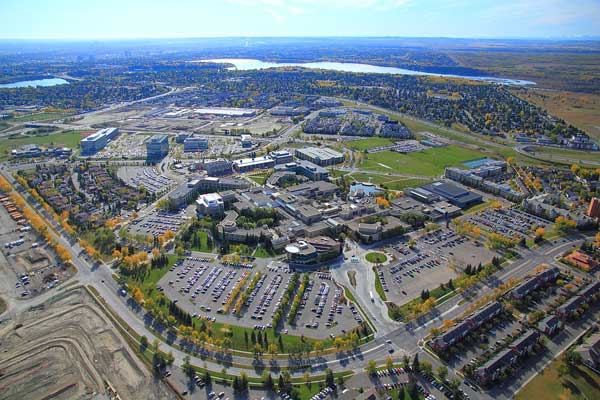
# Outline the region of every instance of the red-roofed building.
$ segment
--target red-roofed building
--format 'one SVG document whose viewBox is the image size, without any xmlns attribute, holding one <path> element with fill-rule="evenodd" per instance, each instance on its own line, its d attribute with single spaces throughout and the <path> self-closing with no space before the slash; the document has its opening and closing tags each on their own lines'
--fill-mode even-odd
<svg viewBox="0 0 600 400">
<path fill-rule="evenodd" d="M 565 258 L 572 263 L 573 263 L 587 271 L 590 271 L 598 266 L 598 261 L 592 257 L 578 250 L 577 250 L 572 253 Z"/>
</svg>

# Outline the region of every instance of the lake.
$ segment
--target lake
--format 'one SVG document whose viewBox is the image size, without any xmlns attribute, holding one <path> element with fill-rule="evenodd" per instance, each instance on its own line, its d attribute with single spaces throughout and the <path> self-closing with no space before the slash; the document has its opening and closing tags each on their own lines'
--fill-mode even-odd
<svg viewBox="0 0 600 400">
<path fill-rule="evenodd" d="M 66 80 L 61 78 L 47 78 L 43 79 L 22 81 L 12 83 L 4 84 L 0 84 L 0 88 L 14 88 L 37 87 L 47 87 L 65 84 L 70 83 Z"/>
<path fill-rule="evenodd" d="M 267 62 L 255 59 L 209 59 L 207 60 L 199 60 L 199 62 L 207 62 L 233 64 L 227 69 L 234 70 L 256 70 L 280 67 L 302 67 L 306 68 L 330 70 L 345 72 L 364 73 L 398 74 L 405 75 L 434 76 L 441 76 L 459 78 L 464 78 L 472 80 L 491 82 L 509 85 L 535 85 L 535 82 L 513 79 L 482 76 L 465 76 L 452 74 L 432 73 L 411 70 L 402 68 L 378 66 L 374 65 L 358 63 L 328 62 L 290 63 Z"/>
</svg>

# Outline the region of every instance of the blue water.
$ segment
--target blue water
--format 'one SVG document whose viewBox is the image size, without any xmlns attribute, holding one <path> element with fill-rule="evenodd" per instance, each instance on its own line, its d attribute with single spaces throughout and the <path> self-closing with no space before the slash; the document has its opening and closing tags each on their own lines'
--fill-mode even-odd
<svg viewBox="0 0 600 400">
<path fill-rule="evenodd" d="M 434 76 L 442 76 L 460 78 L 464 78 L 472 80 L 492 82 L 509 85 L 534 85 L 536 82 L 503 78 L 474 76 L 466 76 L 450 74 L 434 73 L 430 73 L 393 67 L 388 67 L 357 63 L 325 62 L 293 63 L 289 63 L 267 62 L 255 59 L 209 59 L 207 60 L 198 60 L 201 62 L 226 63 L 234 66 L 227 69 L 248 70 L 255 70 L 279 67 L 300 67 L 316 69 L 334 70 L 344 72 L 367 73 L 379 73 L 409 75 Z"/>
<path fill-rule="evenodd" d="M 360 183 L 355 183 L 350 186 L 350 192 L 361 190 L 367 195 L 381 191 L 374 185 L 368 185 Z"/>
<path fill-rule="evenodd" d="M 45 79 L 22 81 L 12 83 L 4 84 L 0 84 L 0 88 L 14 88 L 35 87 L 47 87 L 65 84 L 70 83 L 66 80 L 61 78 L 47 78 Z"/>
<path fill-rule="evenodd" d="M 480 158 L 482 159 L 477 159 L 464 162 L 463 163 L 464 166 L 471 168 L 476 168 L 490 163 L 494 161 L 494 160 L 487 158 Z"/>
</svg>

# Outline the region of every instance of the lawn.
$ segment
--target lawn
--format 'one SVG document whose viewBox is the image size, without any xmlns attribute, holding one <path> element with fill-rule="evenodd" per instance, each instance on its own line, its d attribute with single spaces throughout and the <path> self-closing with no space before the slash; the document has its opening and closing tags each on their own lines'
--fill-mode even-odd
<svg viewBox="0 0 600 400">
<path fill-rule="evenodd" d="M 484 202 L 474 204 L 468 207 L 463 210 L 463 214 L 471 214 L 486 208 L 491 205 L 490 204 L 490 203 L 486 201 L 482 201 Z"/>
<path fill-rule="evenodd" d="M 384 253 L 376 252 L 371 252 L 365 255 L 366 260 L 372 263 L 382 263 L 388 260 Z"/>
<path fill-rule="evenodd" d="M 210 253 L 212 250 L 212 246 L 209 246 L 208 241 L 208 232 L 201 230 L 197 230 L 199 231 L 194 232 L 194 236 L 198 237 L 197 238 L 197 243 L 201 244 L 198 246 L 194 246 L 193 245 L 192 250 L 201 252 L 205 252 Z M 194 242 L 193 238 L 192 240 L 192 244 Z"/>
<path fill-rule="evenodd" d="M 261 258 L 265 258 L 277 256 L 278 254 L 274 252 L 270 252 L 262 246 L 258 246 L 260 247 L 257 247 L 253 255 L 254 257 Z"/>
<path fill-rule="evenodd" d="M 260 185 L 264 185 L 270 175 L 270 173 L 263 173 L 259 174 L 256 174 L 248 177 L 254 181 L 258 184 Z"/>
<path fill-rule="evenodd" d="M 360 173 L 352 173 L 350 177 L 359 182 L 371 182 L 385 189 L 398 190 L 402 190 L 408 187 L 418 187 L 432 182 L 432 180 L 415 178 L 407 178 L 394 176 Z"/>
<path fill-rule="evenodd" d="M 43 113 L 38 113 L 25 115 L 14 118 L 8 121 L 12 122 L 24 122 L 37 121 L 55 119 L 61 118 L 66 116 L 69 114 L 46 112 L 41 112 Z"/>
<path fill-rule="evenodd" d="M 78 131 L 66 131 L 60 133 L 44 135 L 39 135 L 27 137 L 21 135 L 15 138 L 4 138 L 0 139 L 0 158 L 6 158 L 11 149 L 19 147 L 26 144 L 50 145 L 60 147 L 69 147 L 75 150 L 86 132 Z"/>
<path fill-rule="evenodd" d="M 444 147 L 433 148 L 418 152 L 406 154 L 402 154 L 395 152 L 387 151 L 365 155 L 360 167 L 364 170 L 370 170 L 386 172 L 394 172 L 413 175 L 428 176 L 435 177 L 443 174 L 446 166 L 462 166 L 463 162 L 483 157 L 483 153 L 471 150 L 454 145 Z"/>
<path fill-rule="evenodd" d="M 516 400 L 536 399 L 553 400 L 573 400 L 596 399 L 600 398 L 600 377 L 584 365 L 572 368 L 571 372 L 564 377 L 560 377 L 557 370 L 562 361 L 561 357 L 550 364 L 521 390 L 515 397 Z"/>
<path fill-rule="evenodd" d="M 376 267 L 373 267 L 372 269 L 375 275 L 375 288 L 378 294 L 383 301 L 387 301 L 387 297 L 384 290 L 379 276 L 377 272 Z"/>
<path fill-rule="evenodd" d="M 356 150 L 363 151 L 370 148 L 381 146 L 391 145 L 395 142 L 392 140 L 387 138 L 377 137 L 373 137 L 371 138 L 358 140 L 346 142 L 345 145 L 351 148 Z"/>
<path fill-rule="evenodd" d="M 2 314 L 6 309 L 6 305 L 5 301 L 1 298 L 0 299 L 0 314 Z"/>
</svg>

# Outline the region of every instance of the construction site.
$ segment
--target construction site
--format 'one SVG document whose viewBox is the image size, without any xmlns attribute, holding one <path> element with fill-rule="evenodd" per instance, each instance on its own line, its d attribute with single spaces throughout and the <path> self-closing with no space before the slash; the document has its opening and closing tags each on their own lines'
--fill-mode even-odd
<svg viewBox="0 0 600 400">
<path fill-rule="evenodd" d="M 2 350 L 0 354 L 0 391 L 2 399 L 84 399 L 98 398 L 123 399 L 176 398 L 169 388 L 161 381 L 154 378 L 148 367 L 139 360 L 91 296 L 81 286 L 65 290 L 50 298 L 41 305 L 19 312 L 0 322 L 0 343 Z"/>
</svg>

